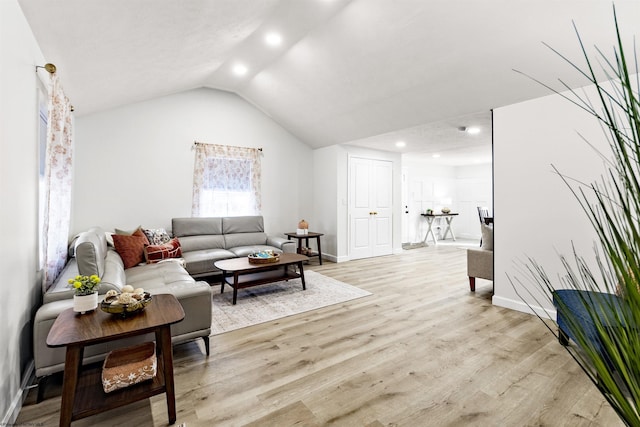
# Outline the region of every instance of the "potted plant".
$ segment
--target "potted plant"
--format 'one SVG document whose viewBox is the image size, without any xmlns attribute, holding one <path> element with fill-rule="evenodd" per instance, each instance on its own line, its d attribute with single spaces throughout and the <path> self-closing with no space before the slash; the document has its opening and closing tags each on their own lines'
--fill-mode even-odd
<svg viewBox="0 0 640 427">
<path fill-rule="evenodd" d="M 595 87 L 597 98 L 594 102 L 573 89 L 562 93 L 546 86 L 558 94 L 589 113 L 600 122 L 609 143 L 610 152 L 601 154 L 608 166 L 601 180 L 588 184 L 574 182 L 556 171 L 575 197 L 580 207 L 592 224 L 597 240 L 595 247 L 596 266 L 592 267 L 575 249 L 570 257 L 561 256 L 563 267 L 562 277 L 550 279 L 542 266 L 530 258 L 519 276 L 509 279 L 517 292 L 529 292 L 528 297 L 520 296 L 536 314 L 529 300 L 540 306 L 554 304 L 559 326 L 558 332 L 541 318 L 547 327 L 554 333 L 620 417 L 627 425 L 640 426 L 640 168 L 640 101 L 637 57 L 633 55 L 632 66 L 624 48 L 614 7 L 614 18 L 617 37 L 613 57 L 609 58 L 598 49 L 595 60 L 586 52 L 578 33 L 578 39 L 587 65 L 582 69 L 560 55 Z M 546 305 L 536 299 L 535 292 L 528 290 L 531 286 L 544 289 L 548 300 Z M 601 83 L 595 76 L 601 71 L 607 80 Z"/>
<path fill-rule="evenodd" d="M 68 280 L 69 287 L 75 290 L 74 297 L 74 311 L 83 314 L 88 311 L 96 309 L 98 304 L 98 290 L 100 282 L 100 278 L 96 275 L 87 276 L 85 275 L 78 275 L 73 278 Z"/>
</svg>

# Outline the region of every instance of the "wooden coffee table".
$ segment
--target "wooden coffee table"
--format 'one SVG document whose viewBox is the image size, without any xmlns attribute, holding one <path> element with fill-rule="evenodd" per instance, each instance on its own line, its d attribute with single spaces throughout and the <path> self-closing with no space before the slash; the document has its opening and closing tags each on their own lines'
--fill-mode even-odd
<svg viewBox="0 0 640 427">
<path fill-rule="evenodd" d="M 222 271 L 221 288 L 221 293 L 224 293 L 225 284 L 229 284 L 233 289 L 233 305 L 236 305 L 238 289 L 242 289 L 260 285 L 298 278 L 301 278 L 304 291 L 306 289 L 303 266 L 303 262 L 308 261 L 308 257 L 300 254 L 282 253 L 278 262 L 263 264 L 253 264 L 249 262 L 247 257 L 236 258 L 217 261 L 214 263 L 215 267 Z M 299 273 L 293 271 L 288 267 L 292 265 L 298 265 Z"/>
<path fill-rule="evenodd" d="M 166 393 L 169 424 L 176 423 L 176 413 L 170 324 L 182 321 L 185 315 L 182 306 L 174 296 L 169 294 L 153 295 L 153 301 L 141 312 L 124 319 L 97 309 L 90 313 L 81 315 L 76 313 L 70 308 L 62 312 L 55 321 L 47 337 L 47 346 L 58 347 L 66 346 L 66 355 L 63 382 L 60 417 L 60 426 L 68 426 L 73 421 L 162 393 Z M 144 334 L 155 331 L 157 358 L 157 374 L 153 379 L 108 394 L 103 391 L 101 379 L 101 363 L 82 366 L 84 347 L 127 337 Z"/>
</svg>

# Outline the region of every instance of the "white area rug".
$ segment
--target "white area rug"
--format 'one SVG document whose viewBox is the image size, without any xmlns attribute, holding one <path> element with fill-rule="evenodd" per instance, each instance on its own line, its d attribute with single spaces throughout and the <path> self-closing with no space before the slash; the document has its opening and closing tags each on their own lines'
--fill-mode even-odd
<svg viewBox="0 0 640 427">
<path fill-rule="evenodd" d="M 372 293 L 312 271 L 305 271 L 306 290 L 302 289 L 301 278 L 238 290 L 237 305 L 232 305 L 232 299 L 233 289 L 227 285 L 224 293 L 220 294 L 218 287 L 214 288 L 213 305 L 212 335 L 218 334 L 277 319 L 370 295 Z"/>
</svg>

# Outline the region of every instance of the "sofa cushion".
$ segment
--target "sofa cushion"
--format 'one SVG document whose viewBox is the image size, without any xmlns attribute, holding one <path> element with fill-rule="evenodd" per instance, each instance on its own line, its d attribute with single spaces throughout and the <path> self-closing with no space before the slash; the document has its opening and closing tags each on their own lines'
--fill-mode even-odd
<svg viewBox="0 0 640 427">
<path fill-rule="evenodd" d="M 156 263 L 162 260 L 172 258 L 178 258 L 182 255 L 180 243 L 178 238 L 173 238 L 168 242 L 164 244 L 154 245 L 149 245 L 144 247 L 144 252 L 145 258 L 147 263 Z"/>
<path fill-rule="evenodd" d="M 267 237 L 266 233 L 260 232 L 254 233 L 246 233 L 228 234 L 224 235 L 225 243 L 225 249 L 233 248 L 243 246 L 266 245 Z"/>
<path fill-rule="evenodd" d="M 184 236 L 179 238 L 183 253 L 185 252 L 202 250 L 209 249 L 225 249 L 225 243 L 224 236 L 220 235 L 201 235 L 197 236 Z"/>
<path fill-rule="evenodd" d="M 226 217 L 222 218 L 222 234 L 247 233 L 259 233 L 264 231 L 263 216 L 241 216 L 239 217 Z"/>
<path fill-rule="evenodd" d="M 118 253 L 121 257 L 123 261 L 125 269 L 132 267 L 145 262 L 144 253 L 144 246 L 149 244 L 148 240 L 142 231 L 139 229 L 129 236 L 125 235 L 114 234 L 113 237 L 115 248 Z"/>
<path fill-rule="evenodd" d="M 102 277 L 104 270 L 104 262 L 107 251 L 107 245 L 105 235 L 103 230 L 97 228 L 93 228 L 88 231 L 81 233 L 75 240 L 75 244 L 74 253 L 77 260 L 79 274 L 88 276 L 95 275 Z"/>
<path fill-rule="evenodd" d="M 206 249 L 204 250 L 185 252 L 183 254 L 183 258 L 186 263 L 186 269 L 188 273 L 194 276 L 197 275 L 209 275 L 216 270 L 213 264 L 219 260 L 228 259 L 237 257 L 233 252 L 223 249 Z"/>
<path fill-rule="evenodd" d="M 218 235 L 222 234 L 222 219 L 217 217 L 209 217 L 205 218 L 172 218 L 172 231 L 174 236 L 178 237 L 204 235 Z"/>
<path fill-rule="evenodd" d="M 279 254 L 283 253 L 283 251 L 274 247 L 266 245 L 250 245 L 248 246 L 241 246 L 230 248 L 229 251 L 233 253 L 238 257 L 245 257 L 252 253 L 271 250 L 275 253 Z"/>
</svg>

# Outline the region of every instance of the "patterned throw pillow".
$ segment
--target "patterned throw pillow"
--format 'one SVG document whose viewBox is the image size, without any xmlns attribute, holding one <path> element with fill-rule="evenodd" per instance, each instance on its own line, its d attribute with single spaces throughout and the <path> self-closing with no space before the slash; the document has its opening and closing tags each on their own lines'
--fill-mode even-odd
<svg viewBox="0 0 640 427">
<path fill-rule="evenodd" d="M 182 256 L 181 247 L 178 238 L 173 238 L 167 243 L 159 245 L 149 245 L 144 248 L 144 253 L 147 264 L 156 263 L 166 259 L 173 258 L 178 258 Z"/>
<path fill-rule="evenodd" d="M 171 241 L 171 238 L 167 232 L 164 228 L 159 228 L 157 229 L 143 229 L 144 232 L 148 240 L 150 245 L 162 245 L 167 243 Z"/>
<path fill-rule="evenodd" d="M 124 264 L 125 269 L 130 268 L 145 262 L 145 257 L 144 252 L 145 246 L 149 244 L 148 240 L 144 233 L 139 228 L 131 236 L 115 234 L 113 236 L 114 245 L 116 250 L 122 259 Z"/>
</svg>

